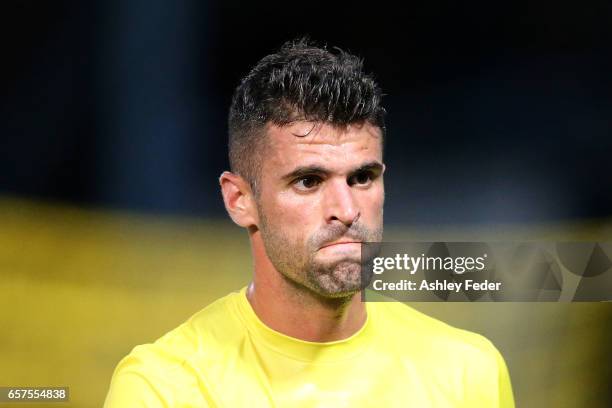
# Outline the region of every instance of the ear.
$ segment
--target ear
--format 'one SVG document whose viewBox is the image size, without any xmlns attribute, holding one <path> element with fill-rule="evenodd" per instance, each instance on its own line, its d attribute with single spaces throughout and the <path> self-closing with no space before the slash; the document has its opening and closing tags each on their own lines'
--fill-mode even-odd
<svg viewBox="0 0 612 408">
<path fill-rule="evenodd" d="M 225 170 L 220 176 L 219 181 L 226 210 L 234 222 L 241 227 L 247 228 L 258 224 L 257 211 L 253 193 L 248 182 L 238 175 Z"/>
</svg>

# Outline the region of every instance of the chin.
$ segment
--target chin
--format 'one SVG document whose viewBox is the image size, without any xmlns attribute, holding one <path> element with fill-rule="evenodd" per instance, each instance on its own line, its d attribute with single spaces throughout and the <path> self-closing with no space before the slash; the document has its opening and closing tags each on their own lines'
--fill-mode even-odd
<svg viewBox="0 0 612 408">
<path fill-rule="evenodd" d="M 332 298 L 345 297 L 350 296 L 364 289 L 368 284 L 364 285 L 361 278 L 361 266 L 359 262 L 349 261 L 336 262 L 333 267 L 329 267 L 323 272 L 319 272 L 313 277 L 316 285 L 316 292 L 322 296 Z"/>
</svg>

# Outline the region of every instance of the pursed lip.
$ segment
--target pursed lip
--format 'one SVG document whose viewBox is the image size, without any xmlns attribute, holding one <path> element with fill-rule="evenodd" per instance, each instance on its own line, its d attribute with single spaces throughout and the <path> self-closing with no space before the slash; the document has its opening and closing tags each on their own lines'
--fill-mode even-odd
<svg viewBox="0 0 612 408">
<path fill-rule="evenodd" d="M 322 249 L 328 247 L 337 245 L 355 243 L 360 244 L 361 242 L 362 241 L 348 240 L 346 241 L 339 241 L 326 244 L 320 247 L 322 248 L 319 249 Z"/>
</svg>

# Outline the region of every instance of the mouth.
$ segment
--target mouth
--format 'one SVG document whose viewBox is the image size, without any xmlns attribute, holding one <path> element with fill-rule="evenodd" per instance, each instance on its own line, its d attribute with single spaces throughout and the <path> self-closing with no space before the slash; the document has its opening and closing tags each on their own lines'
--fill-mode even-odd
<svg viewBox="0 0 612 408">
<path fill-rule="evenodd" d="M 341 247 L 347 245 L 361 244 L 361 241 L 356 241 L 351 240 L 347 241 L 341 241 L 329 243 L 322 246 L 321 247 L 320 249 L 331 247 Z"/>
</svg>

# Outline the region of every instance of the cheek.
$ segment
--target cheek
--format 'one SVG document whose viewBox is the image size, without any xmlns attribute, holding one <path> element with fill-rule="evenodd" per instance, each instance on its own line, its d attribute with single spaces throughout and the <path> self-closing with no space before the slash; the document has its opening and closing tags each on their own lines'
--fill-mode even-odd
<svg viewBox="0 0 612 408">
<path fill-rule="evenodd" d="M 318 195 L 301 195 L 290 192 L 282 192 L 275 201 L 276 210 L 282 218 L 289 222 L 297 223 L 296 227 L 302 225 L 306 225 L 314 221 L 320 212 L 320 201 Z"/>
<path fill-rule="evenodd" d="M 384 204 L 384 188 L 381 184 L 370 189 L 365 192 L 362 202 L 365 209 L 375 215 L 381 212 Z"/>
<path fill-rule="evenodd" d="M 268 199 L 265 208 L 267 222 L 279 231 L 283 231 L 283 235 L 293 242 L 298 241 L 305 241 L 309 235 L 311 230 L 316 229 L 317 221 L 317 217 L 320 211 L 317 200 L 313 200 L 312 197 L 306 198 L 292 194 L 286 194 L 280 193 L 273 199 Z"/>
</svg>

